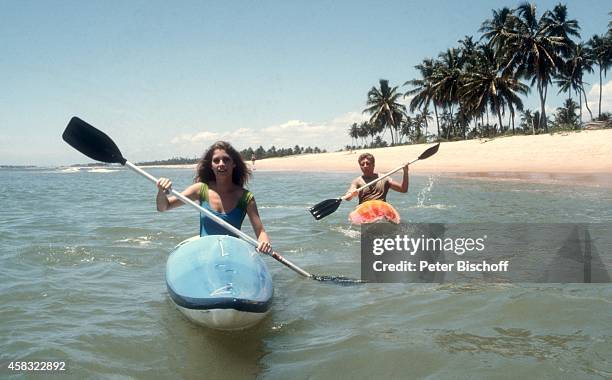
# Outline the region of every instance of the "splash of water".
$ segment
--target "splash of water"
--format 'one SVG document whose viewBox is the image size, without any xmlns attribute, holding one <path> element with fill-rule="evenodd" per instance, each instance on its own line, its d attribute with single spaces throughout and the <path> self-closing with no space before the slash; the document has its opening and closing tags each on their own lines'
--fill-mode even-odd
<svg viewBox="0 0 612 380">
<path fill-rule="evenodd" d="M 431 192 L 433 188 L 434 185 L 439 177 L 439 175 L 430 175 L 428 178 L 428 182 L 426 186 L 421 189 L 417 194 L 417 202 L 416 206 L 419 207 L 423 207 L 425 204 L 425 202 L 429 202 L 431 199 Z"/>
</svg>

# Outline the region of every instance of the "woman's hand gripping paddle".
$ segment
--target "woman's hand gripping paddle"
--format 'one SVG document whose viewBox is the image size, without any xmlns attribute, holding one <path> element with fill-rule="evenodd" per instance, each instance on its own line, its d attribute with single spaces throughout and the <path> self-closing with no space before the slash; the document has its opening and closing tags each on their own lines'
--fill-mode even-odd
<svg viewBox="0 0 612 380">
<path fill-rule="evenodd" d="M 315 205 L 308 209 L 312 215 L 317 221 L 331 214 L 336 211 L 345 197 L 343 197 L 331 199 L 327 199 Z M 402 169 L 404 166 L 409 165 L 419 160 L 423 160 L 432 156 L 439 150 L 440 142 L 425 151 L 416 159 L 408 163 L 406 163 L 396 168 L 382 176 L 362 186 L 355 190 L 357 192 L 385 178 Z"/>
</svg>

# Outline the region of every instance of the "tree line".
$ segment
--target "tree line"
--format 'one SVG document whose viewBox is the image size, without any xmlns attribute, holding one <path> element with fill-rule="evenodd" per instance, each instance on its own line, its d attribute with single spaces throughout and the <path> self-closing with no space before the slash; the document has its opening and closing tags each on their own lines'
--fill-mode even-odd
<svg viewBox="0 0 612 380">
<path fill-rule="evenodd" d="M 367 107 L 363 112 L 370 115 L 370 119 L 362 123 L 353 123 L 348 130 L 352 148 L 356 142 L 375 147 L 388 145 L 382 137 L 388 131 L 393 145 L 407 140 L 414 143 L 436 140 L 455 140 L 507 134 L 524 133 L 536 134 L 557 129 L 579 129 L 583 122 L 582 105 L 586 106 L 590 120 L 610 120 L 610 113 L 601 113 L 601 102 L 603 78 L 612 63 L 612 20 L 608 24 L 608 31 L 581 42 L 579 21 L 569 18 L 567 6 L 559 4 L 539 17 L 535 4 L 523 3 L 514 10 L 507 7 L 492 11 L 492 17 L 481 24 L 479 40 L 469 35 L 458 41 L 459 45 L 439 54 L 437 58 L 426 58 L 416 66 L 420 77 L 405 82 L 406 90 L 403 94 L 398 86 L 392 87 L 384 78 L 367 93 Z M 588 105 L 583 78 L 585 73 L 593 73 L 596 68 L 599 74 L 599 102 L 596 119 Z M 567 98 L 551 119 L 546 113 L 547 93 L 554 83 L 558 88 L 558 93 L 567 93 Z M 539 110 L 525 110 L 522 99 L 535 87 L 539 101 Z M 408 107 L 412 115 L 408 114 L 407 107 L 400 103 L 402 97 L 412 97 Z M 436 130 L 430 134 L 428 128 L 435 119 Z M 515 120 L 518 115 L 520 119 L 517 127 Z"/>
<path fill-rule="evenodd" d="M 322 153 L 326 153 L 326 149 L 321 149 L 318 147 L 303 147 L 296 145 L 292 148 L 277 148 L 273 146 L 266 150 L 261 146 L 260 146 L 254 150 L 250 147 L 246 149 L 240 151 L 241 156 L 246 160 L 250 160 L 254 155 L 256 159 L 258 159 L 287 156 L 292 155 L 303 154 Z"/>
<path fill-rule="evenodd" d="M 267 150 L 260 146 L 254 150 L 250 147 L 242 150 L 239 152 L 244 161 L 251 160 L 254 154 L 256 159 L 261 159 L 265 158 L 278 157 L 301 154 L 322 153 L 326 153 L 326 150 L 318 147 L 303 147 L 296 145 L 292 148 L 277 148 L 273 146 Z M 185 165 L 196 164 L 200 158 L 198 157 L 189 158 L 185 157 L 174 157 L 170 159 L 150 161 L 138 162 L 137 165 Z"/>
</svg>

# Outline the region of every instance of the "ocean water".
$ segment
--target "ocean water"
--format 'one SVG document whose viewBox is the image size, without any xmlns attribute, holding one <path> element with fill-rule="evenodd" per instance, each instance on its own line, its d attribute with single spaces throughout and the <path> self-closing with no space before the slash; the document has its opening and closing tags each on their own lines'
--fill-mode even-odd
<svg viewBox="0 0 612 380">
<path fill-rule="evenodd" d="M 216 332 L 194 325 L 175 309 L 166 291 L 164 276 L 167 255 L 177 243 L 198 233 L 198 213 L 186 206 L 166 213 L 155 212 L 155 186 L 134 173 L 121 169 L 49 169 L 0 169 L 0 191 L 5 195 L 0 220 L 0 377 L 21 376 L 5 369 L 10 361 L 65 361 L 68 371 L 61 375 L 76 378 L 92 377 L 165 379 L 170 378 L 362 379 L 379 378 L 612 378 L 612 285 L 604 284 L 369 284 L 347 287 L 307 280 L 268 257 L 264 258 L 274 278 L 275 296 L 271 314 L 260 324 L 245 332 Z M 411 176 L 409 194 L 390 193 L 389 199 L 408 222 L 612 222 L 612 193 L 610 189 L 525 183 L 450 179 L 438 176 Z M 276 250 L 311 273 L 360 277 L 360 231 L 347 222 L 347 214 L 356 204 L 344 202 L 333 215 L 316 222 L 305 209 L 321 200 L 342 195 L 355 173 L 255 172 L 249 187 L 254 192 L 263 221 Z M 190 184 L 194 173 L 187 169 L 149 169 L 153 175 L 171 177 L 179 190 Z M 247 219 L 242 230 L 253 234 Z"/>
</svg>

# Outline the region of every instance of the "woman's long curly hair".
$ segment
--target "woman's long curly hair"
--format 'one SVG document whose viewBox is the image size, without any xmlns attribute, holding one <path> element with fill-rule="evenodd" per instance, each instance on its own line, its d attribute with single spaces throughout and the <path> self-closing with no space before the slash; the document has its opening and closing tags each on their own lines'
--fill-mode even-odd
<svg viewBox="0 0 612 380">
<path fill-rule="evenodd" d="M 233 170 L 232 175 L 232 182 L 237 185 L 243 187 L 248 181 L 251 175 L 251 171 L 247 166 L 239 153 L 230 143 L 223 141 L 217 141 L 209 147 L 198 162 L 194 182 L 202 182 L 208 184 L 217 180 L 212 169 L 212 157 L 215 150 L 220 149 L 225 151 L 229 155 L 236 166 Z"/>
</svg>

